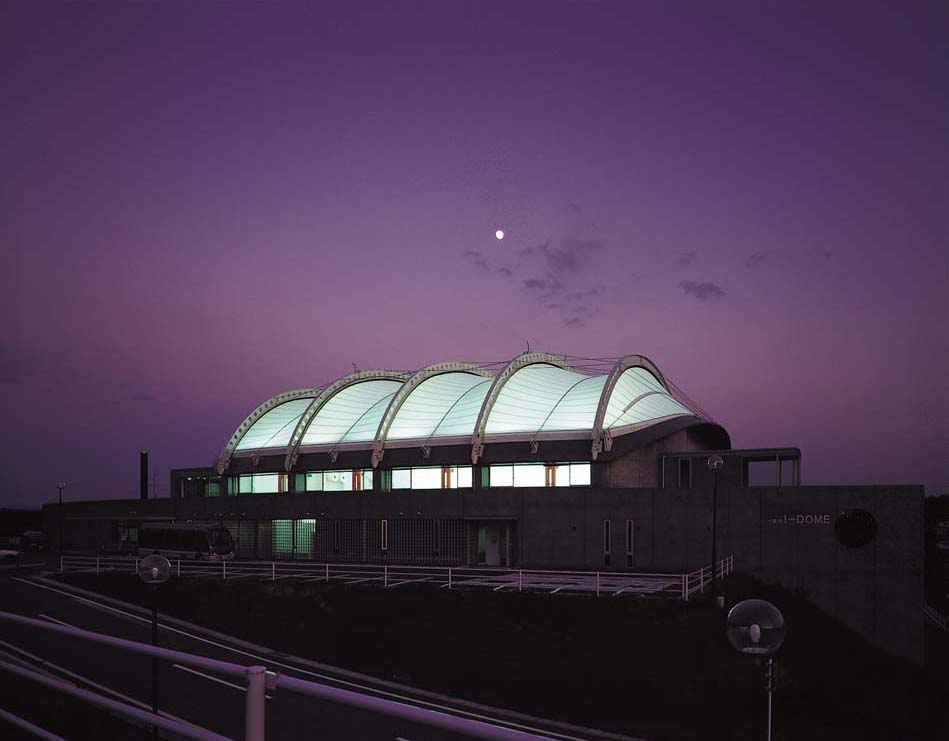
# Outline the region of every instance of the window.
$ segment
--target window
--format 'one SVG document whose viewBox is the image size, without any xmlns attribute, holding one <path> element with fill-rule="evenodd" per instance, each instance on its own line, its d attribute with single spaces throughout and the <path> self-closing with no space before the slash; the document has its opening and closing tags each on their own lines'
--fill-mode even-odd
<svg viewBox="0 0 949 741">
<path fill-rule="evenodd" d="M 392 489 L 447 489 L 470 488 L 472 484 L 472 466 L 442 466 L 440 467 L 417 467 L 392 470 Z"/>
<path fill-rule="evenodd" d="M 297 491 L 366 491 L 372 489 L 373 481 L 373 473 L 371 469 L 356 469 L 352 470 L 318 471 L 309 471 L 304 474 L 298 474 L 296 479 Z"/>
<path fill-rule="evenodd" d="M 384 518 L 381 522 L 381 551 L 387 551 L 388 547 L 388 521 Z"/>
<path fill-rule="evenodd" d="M 692 484 L 692 473 L 691 458 L 680 458 L 678 464 L 678 484 L 679 488 L 691 488 Z"/>
<path fill-rule="evenodd" d="M 257 494 L 282 493 L 287 491 L 287 474 L 252 474 L 238 476 L 238 494 Z"/>
<path fill-rule="evenodd" d="M 627 568 L 631 568 L 633 566 L 634 544 L 634 520 L 626 520 L 626 564 Z"/>
<path fill-rule="evenodd" d="M 611 520 L 607 519 L 603 521 L 603 541 L 604 563 L 606 566 L 610 565 L 611 547 Z"/>
<path fill-rule="evenodd" d="M 494 465 L 488 467 L 488 486 L 493 487 L 509 486 L 520 487 L 554 487 L 589 486 L 591 481 L 591 463 L 526 463 L 524 464 Z"/>
<path fill-rule="evenodd" d="M 316 523 L 315 519 L 303 519 L 295 521 L 294 546 L 293 551 L 295 557 L 312 558 L 312 549 Z"/>
</svg>

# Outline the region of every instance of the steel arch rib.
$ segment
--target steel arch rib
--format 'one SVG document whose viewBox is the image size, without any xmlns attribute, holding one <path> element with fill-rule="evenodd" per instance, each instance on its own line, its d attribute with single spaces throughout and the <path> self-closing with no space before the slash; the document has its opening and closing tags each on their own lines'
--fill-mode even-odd
<svg viewBox="0 0 949 741">
<path fill-rule="evenodd" d="M 591 434 L 592 442 L 592 459 L 596 460 L 602 448 L 603 424 L 607 408 L 615 386 L 621 376 L 628 370 L 635 367 L 640 367 L 649 372 L 657 379 L 662 387 L 671 395 L 668 384 L 660 370 L 651 360 L 641 355 L 628 355 L 618 360 L 612 368 L 602 389 Z"/>
<path fill-rule="evenodd" d="M 218 474 L 222 475 L 227 469 L 238 444 L 257 420 L 273 408 L 288 401 L 303 398 L 319 396 L 320 388 L 314 388 L 291 390 L 271 397 L 261 404 L 248 414 L 229 440 L 219 457 L 216 466 Z"/>
<path fill-rule="evenodd" d="M 322 407 L 332 398 L 341 391 L 350 386 L 369 380 L 388 380 L 404 382 L 409 376 L 407 372 L 391 370 L 366 370 L 349 374 L 335 381 L 323 389 L 305 410 L 291 436 L 284 463 L 284 469 L 289 472 L 295 464 L 298 456 L 302 440 L 311 422 Z"/>
<path fill-rule="evenodd" d="M 392 424 L 403 404 L 417 387 L 427 380 L 438 375 L 455 372 L 461 372 L 488 377 L 493 377 L 493 373 L 475 364 L 459 361 L 446 361 L 427 366 L 414 373 L 395 394 L 389 404 L 380 422 L 373 442 L 372 467 L 376 468 L 383 457 L 386 439 Z"/>
<path fill-rule="evenodd" d="M 483 401 L 471 442 L 472 447 L 471 456 L 472 463 L 476 464 L 482 453 L 483 449 L 484 432 L 490 413 L 499 394 L 508 380 L 519 370 L 527 366 L 535 364 L 547 364 L 556 366 L 566 370 L 574 370 L 563 356 L 540 352 L 528 352 L 520 355 L 511 360 L 497 376 Z"/>
</svg>

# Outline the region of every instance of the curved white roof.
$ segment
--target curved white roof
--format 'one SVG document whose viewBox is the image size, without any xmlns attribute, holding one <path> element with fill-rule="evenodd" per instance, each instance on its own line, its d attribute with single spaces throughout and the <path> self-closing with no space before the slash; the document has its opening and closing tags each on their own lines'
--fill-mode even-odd
<svg viewBox="0 0 949 741">
<path fill-rule="evenodd" d="M 594 440 L 593 457 L 600 450 L 599 441 L 679 415 L 703 416 L 673 396 L 658 368 L 642 356 L 628 356 L 615 362 L 609 374 L 580 373 L 559 356 L 530 352 L 512 360 L 496 375 L 484 367 L 455 361 L 433 365 L 412 374 L 395 371 L 360 371 L 322 389 L 308 389 L 279 395 L 259 406 L 233 435 L 217 466 L 223 472 L 233 454 L 249 455 L 254 451 L 286 451 L 286 468 L 292 467 L 298 450 L 332 448 L 338 445 L 372 446 L 374 466 L 382 457 L 385 443 L 426 445 L 470 439 L 474 448 L 494 440 L 588 437 Z"/>
<path fill-rule="evenodd" d="M 294 428 L 302 415 L 311 402 L 312 398 L 302 398 L 283 403 L 269 410 L 257 419 L 245 433 L 236 446 L 236 451 L 270 448 L 282 448 L 288 444 Z"/>
</svg>

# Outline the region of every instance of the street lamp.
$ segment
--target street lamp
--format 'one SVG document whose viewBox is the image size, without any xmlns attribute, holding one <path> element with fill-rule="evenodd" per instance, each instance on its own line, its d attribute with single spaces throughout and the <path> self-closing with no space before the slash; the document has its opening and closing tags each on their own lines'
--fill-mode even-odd
<svg viewBox="0 0 949 741">
<path fill-rule="evenodd" d="M 707 466 L 712 471 L 713 479 L 712 526 L 712 590 L 713 596 L 716 592 L 717 566 L 717 480 L 718 472 L 723 466 L 724 461 L 722 457 L 718 455 L 712 455 L 707 460 Z"/>
<path fill-rule="evenodd" d="M 155 552 L 141 560 L 139 564 L 139 575 L 143 583 L 151 585 L 152 595 L 152 645 L 158 647 L 158 599 L 157 592 L 159 585 L 167 581 L 171 572 L 171 565 L 167 558 Z M 152 713 L 158 715 L 158 657 L 152 657 Z M 153 727 L 153 732 L 157 733 L 157 729 Z"/>
<path fill-rule="evenodd" d="M 56 484 L 59 496 L 58 513 L 58 526 L 59 530 L 58 545 L 59 554 L 62 554 L 63 550 L 63 512 L 62 508 L 63 502 L 63 490 L 66 486 L 66 481 L 60 481 Z"/>
<path fill-rule="evenodd" d="M 768 694 L 767 741 L 771 741 L 772 725 L 772 697 L 774 686 L 774 672 L 772 655 L 779 649 L 785 637 L 786 628 L 783 616 L 779 609 L 768 601 L 757 599 L 747 599 L 734 606 L 728 614 L 726 632 L 728 640 L 739 653 L 753 656 L 757 658 L 767 657 L 767 690 Z"/>
</svg>

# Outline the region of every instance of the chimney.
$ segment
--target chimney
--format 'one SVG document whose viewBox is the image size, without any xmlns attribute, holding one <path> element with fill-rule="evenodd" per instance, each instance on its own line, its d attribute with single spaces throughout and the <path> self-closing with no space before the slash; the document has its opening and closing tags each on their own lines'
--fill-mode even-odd
<svg viewBox="0 0 949 741">
<path fill-rule="evenodd" d="M 140 500 L 148 500 L 148 454 L 147 449 L 142 449 L 140 452 Z"/>
</svg>

